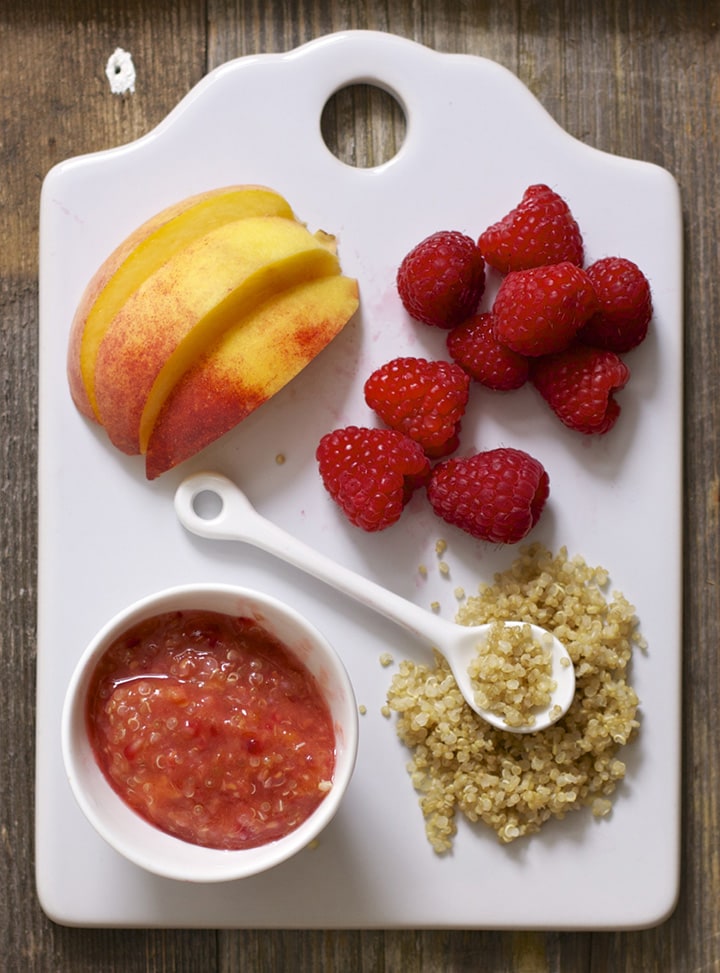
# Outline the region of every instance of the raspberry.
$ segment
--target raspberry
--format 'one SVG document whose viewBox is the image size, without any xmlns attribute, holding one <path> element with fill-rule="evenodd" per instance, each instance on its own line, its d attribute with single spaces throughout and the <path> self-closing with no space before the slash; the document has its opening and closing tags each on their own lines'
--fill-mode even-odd
<svg viewBox="0 0 720 973">
<path fill-rule="evenodd" d="M 440 231 L 424 239 L 403 258 L 397 273 L 397 288 L 403 305 L 408 313 L 418 321 L 445 329 L 450 329 L 475 312 L 485 288 L 485 266 L 480 250 L 471 238 L 457 231 Z"/>
<path fill-rule="evenodd" d="M 517 353 L 533 357 L 559 352 L 568 347 L 578 331 L 598 308 L 591 282 L 584 270 L 568 262 L 563 263 L 510 273 L 501 284 L 492 308 L 496 338 Z"/>
<path fill-rule="evenodd" d="M 489 313 L 483 313 L 472 317 L 449 332 L 447 339 L 447 348 L 454 361 L 459 365 L 476 381 L 493 390 L 506 391 L 520 388 L 527 381 L 529 369 L 528 360 L 499 342 L 495 336 L 493 316 Z"/>
<path fill-rule="evenodd" d="M 326 489 L 352 524 L 369 532 L 384 530 L 397 521 L 415 489 L 427 482 L 430 470 L 429 463 L 420 446 L 397 431 L 349 426 L 327 433 L 320 441 L 316 453 L 321 478 Z"/>
<path fill-rule="evenodd" d="M 495 543 L 513 544 L 523 539 L 537 523 L 549 494 L 549 477 L 541 463 L 524 451 L 512 448 L 497 448 L 465 458 L 455 458 L 443 461 L 434 468 L 427 489 L 429 499 L 435 513 L 443 519 L 479 539 Z"/>
<path fill-rule="evenodd" d="M 434 458 L 445 455 L 457 448 L 460 423 L 468 401 L 470 378 L 458 365 L 444 361 L 430 361 L 421 358 L 405 357 L 392 360 L 374 371 L 365 383 L 364 389 L 366 402 L 385 424 L 417 441 L 426 454 Z"/>
<path fill-rule="evenodd" d="M 609 257 L 597 261 L 586 270 L 593 286 L 600 308 L 581 329 L 578 336 L 585 343 L 619 353 L 627 352 L 641 343 L 646 336 L 653 309 L 649 282 L 638 266 L 627 258 Z"/>
<path fill-rule="evenodd" d="M 503 274 L 513 271 L 528 269 L 542 265 L 569 262 L 582 267 L 584 256 L 583 240 L 578 226 L 566 202 L 555 192 L 546 185 L 540 184 L 529 186 L 517 207 L 482 233 L 478 242 L 481 251 L 488 264 Z"/>
<path fill-rule="evenodd" d="M 614 392 L 623 388 L 629 379 L 631 370 L 614 352 L 577 344 L 563 353 L 536 360 L 533 365 L 532 379 L 537 389 L 563 423 L 571 429 L 587 434 L 604 434 L 612 428 L 620 413 L 620 407 L 613 397 Z"/>
</svg>

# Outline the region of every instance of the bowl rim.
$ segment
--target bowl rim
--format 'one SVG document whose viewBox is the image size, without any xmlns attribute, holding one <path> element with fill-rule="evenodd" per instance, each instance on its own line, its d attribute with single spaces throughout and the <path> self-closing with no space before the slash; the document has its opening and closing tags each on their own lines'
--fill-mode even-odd
<svg viewBox="0 0 720 973">
<path fill-rule="evenodd" d="M 202 883 L 230 881 L 255 875 L 286 861 L 311 843 L 334 818 L 352 777 L 357 758 L 359 730 L 358 708 L 353 685 L 343 661 L 326 637 L 303 614 L 276 596 L 245 586 L 221 583 L 189 583 L 163 588 L 141 598 L 115 613 L 92 637 L 77 662 L 65 692 L 61 721 L 61 747 L 65 773 L 77 804 L 99 835 L 127 860 L 159 876 L 182 881 Z M 94 756 L 86 731 L 85 710 L 87 686 L 98 660 L 115 638 L 136 622 L 167 610 L 191 607 L 234 614 L 244 614 L 253 605 L 253 617 L 266 628 L 280 627 L 296 633 L 297 644 L 288 644 L 289 638 L 272 632 L 313 673 L 332 711 L 336 738 L 336 763 L 332 787 L 313 813 L 288 835 L 255 848 L 230 850 L 208 848 L 182 840 L 159 829 L 127 805 L 108 782 Z"/>
</svg>

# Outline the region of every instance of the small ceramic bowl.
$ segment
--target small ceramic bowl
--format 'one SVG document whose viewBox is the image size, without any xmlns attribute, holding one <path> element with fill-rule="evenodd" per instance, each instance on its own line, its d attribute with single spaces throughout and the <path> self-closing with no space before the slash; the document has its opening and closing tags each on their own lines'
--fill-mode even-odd
<svg viewBox="0 0 720 973">
<path fill-rule="evenodd" d="M 327 640 L 298 612 L 267 594 L 232 586 L 203 584 L 174 587 L 145 598 L 117 614 L 96 634 L 79 661 L 66 693 L 62 721 L 62 748 L 67 776 L 76 800 L 93 827 L 116 850 L 132 862 L 157 875 L 183 881 L 203 883 L 240 879 L 270 869 L 299 852 L 319 835 L 336 813 L 352 776 L 358 747 L 358 720 L 355 694 L 343 664 Z M 183 609 L 199 609 L 253 619 L 291 651 L 315 678 L 329 706 L 336 736 L 335 769 L 331 788 L 310 817 L 284 837 L 256 847 L 239 850 L 219 850 L 184 841 L 148 823 L 113 790 L 96 760 L 88 733 L 86 714 L 88 689 L 96 665 L 111 643 L 135 624 L 156 614 Z"/>
</svg>

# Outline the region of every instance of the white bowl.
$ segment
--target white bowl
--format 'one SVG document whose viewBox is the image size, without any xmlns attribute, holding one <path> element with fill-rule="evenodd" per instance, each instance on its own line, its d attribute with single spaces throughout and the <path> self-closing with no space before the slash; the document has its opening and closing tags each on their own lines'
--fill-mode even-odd
<svg viewBox="0 0 720 973">
<path fill-rule="evenodd" d="M 290 858 L 314 840 L 336 814 L 352 775 L 358 747 L 358 716 L 355 696 L 345 667 L 327 640 L 301 614 L 269 595 L 235 586 L 198 584 L 171 588 L 146 597 L 117 614 L 98 632 L 81 657 L 70 682 L 65 699 L 62 720 L 62 748 L 67 776 L 78 804 L 98 833 L 128 860 L 157 875 L 189 882 L 217 882 L 238 879 L 262 872 Z M 336 762 L 332 786 L 320 805 L 300 826 L 281 839 L 256 847 L 240 850 L 219 850 L 190 843 L 157 829 L 129 807 L 111 787 L 95 759 L 86 728 L 86 699 L 89 683 L 97 662 L 113 641 L 135 623 L 162 612 L 191 608 L 253 618 L 295 655 L 315 677 L 329 705 L 336 736 Z"/>
</svg>

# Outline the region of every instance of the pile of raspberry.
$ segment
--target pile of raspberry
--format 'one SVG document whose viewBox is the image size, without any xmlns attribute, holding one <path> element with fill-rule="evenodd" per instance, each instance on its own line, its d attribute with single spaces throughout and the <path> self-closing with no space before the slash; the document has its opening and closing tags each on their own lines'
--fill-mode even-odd
<svg viewBox="0 0 720 973">
<path fill-rule="evenodd" d="M 605 435 L 615 424 L 621 410 L 613 395 L 627 384 L 631 372 L 622 357 L 645 339 L 653 312 L 649 281 L 635 263 L 623 257 L 609 256 L 584 267 L 583 235 L 566 202 L 550 187 L 540 184 L 528 187 L 519 205 L 475 239 L 457 231 L 440 231 L 424 239 L 403 258 L 397 274 L 397 289 L 405 310 L 418 322 L 446 330 L 449 362 L 406 357 L 383 364 L 365 382 L 365 401 L 383 423 L 383 428 L 351 426 L 328 433 L 318 445 L 317 458 L 324 486 L 352 523 L 367 531 L 382 530 L 396 523 L 414 491 L 424 486 L 434 513 L 478 538 L 494 543 L 517 543 L 536 525 L 549 494 L 549 477 L 539 461 L 520 449 L 499 448 L 460 458 L 449 457 L 458 448 L 461 423 L 473 381 L 495 391 L 511 391 L 531 382 L 563 424 L 578 433 Z M 503 276 L 490 310 L 479 311 L 486 286 L 486 266 Z"/>
</svg>

